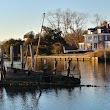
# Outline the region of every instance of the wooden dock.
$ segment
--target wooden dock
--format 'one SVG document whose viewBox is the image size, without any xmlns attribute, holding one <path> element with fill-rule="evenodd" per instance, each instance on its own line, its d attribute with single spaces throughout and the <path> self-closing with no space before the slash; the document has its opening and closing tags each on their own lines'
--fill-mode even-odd
<svg viewBox="0 0 110 110">
<path fill-rule="evenodd" d="M 84 55 L 51 55 L 49 56 L 38 56 L 39 59 L 52 59 L 63 60 L 67 61 L 65 60 L 71 59 L 73 61 L 98 61 L 98 57 L 92 57 Z M 30 60 L 30 57 L 29 58 Z"/>
</svg>

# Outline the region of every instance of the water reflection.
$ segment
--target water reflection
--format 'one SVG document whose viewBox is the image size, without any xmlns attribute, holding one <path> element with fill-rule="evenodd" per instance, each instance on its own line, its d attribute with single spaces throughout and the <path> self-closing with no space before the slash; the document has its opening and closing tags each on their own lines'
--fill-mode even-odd
<svg viewBox="0 0 110 110">
<path fill-rule="evenodd" d="M 1 93 L 1 95 L 4 97 L 0 98 L 0 110 L 10 110 L 8 109 L 13 110 L 28 110 L 28 109 L 30 110 L 34 108 L 35 110 L 37 106 L 38 108 L 38 103 L 41 95 L 41 91 L 40 93 L 36 88 L 22 88 L 18 87 L 20 88 L 14 87 L 15 88 L 11 87 L 10 87 L 8 88 L 2 88 L 0 89 Z"/>
<path fill-rule="evenodd" d="M 81 76 L 81 84 L 92 84 L 105 85 L 103 84 L 107 81 L 110 81 L 110 73 L 109 75 L 110 69 L 110 65 L 109 63 L 105 64 L 107 63 L 99 63 L 96 61 L 72 61 L 71 63 L 71 67 L 70 67 L 71 69 L 70 74 L 77 74 L 77 76 L 80 72 Z M 65 74 L 66 76 L 67 72 L 67 65 L 68 61 L 57 59 L 58 63 L 57 64 L 56 74 Z M 48 62 L 48 71 L 50 72 L 54 71 L 54 59 L 49 59 Z M 39 60 L 37 65 L 36 68 L 37 70 L 41 70 L 43 67 L 43 59 L 41 60 Z"/>
<path fill-rule="evenodd" d="M 77 74 L 77 76 L 80 72 L 81 76 L 81 84 L 87 84 L 85 85 L 90 84 L 102 85 L 107 84 L 105 83 L 110 82 L 110 63 L 99 63 L 96 61 L 72 61 L 71 63 L 71 67 L 70 67 L 71 69 L 70 74 Z M 56 74 L 65 74 L 66 76 L 67 72 L 67 65 L 68 61 L 66 60 L 64 60 L 56 59 L 57 61 Z M 54 67 L 55 59 L 46 59 L 48 60 L 48 71 L 52 73 L 53 73 L 54 69 Z M 43 63 L 44 59 L 38 59 L 36 67 L 36 70 L 43 70 Z M 14 62 L 15 65 L 14 66 L 18 68 L 20 67 L 20 62 Z M 10 64 L 10 63 L 6 61 L 5 63 L 6 69 Z M 26 65 L 29 65 L 30 64 L 28 60 L 28 64 Z"/>
<path fill-rule="evenodd" d="M 72 93 L 74 90 L 74 88 L 48 88 L 39 90 L 36 88 L 26 88 L 11 87 L 7 88 L 0 88 L 0 96 L 1 94 L 0 101 L 0 110 L 10 110 L 8 109 L 13 110 L 45 110 L 45 108 L 47 109 L 50 105 L 51 107 L 51 108 L 47 110 L 51 110 L 53 106 L 54 107 L 57 108 L 56 103 L 56 102 L 62 105 L 64 103 L 61 103 L 67 101 L 74 99 L 72 97 L 73 94 Z M 61 102 L 59 102 L 60 100 Z"/>
<path fill-rule="evenodd" d="M 97 88 L 92 87 L 86 88 L 88 87 L 76 88 L 55 88 L 51 87 L 47 88 L 42 88 L 40 89 L 35 87 L 35 88 L 29 87 L 31 88 L 25 88 L 27 87 L 21 88 L 16 87 L 0 88 L 0 110 L 46 110 L 71 110 L 75 109 L 80 110 L 97 110 L 104 109 L 109 110 L 110 106 L 109 102 L 110 92 L 110 63 L 101 63 L 89 61 L 72 61 L 71 66 L 71 68 L 72 70 L 75 65 L 75 69 L 70 72 L 73 73 L 81 73 L 81 84 L 86 84 L 84 85 L 90 84 L 101 85 L 101 86 Z M 63 60 L 58 60 L 57 69 L 57 73 L 55 74 L 60 74 L 64 72 L 66 72 L 67 66 L 67 61 Z M 54 67 L 54 60 L 49 59 L 48 62 L 48 71 L 53 71 Z M 43 67 L 43 60 L 40 59 L 36 67 L 37 70 L 41 70 Z M 20 63 L 17 63 L 16 66 L 18 67 Z M 9 64 L 7 63 L 6 63 L 7 65 Z"/>
</svg>

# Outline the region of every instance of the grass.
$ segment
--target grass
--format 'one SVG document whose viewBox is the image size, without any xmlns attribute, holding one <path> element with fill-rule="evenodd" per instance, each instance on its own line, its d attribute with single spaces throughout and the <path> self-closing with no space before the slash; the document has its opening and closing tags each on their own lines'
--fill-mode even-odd
<svg viewBox="0 0 110 110">
<path fill-rule="evenodd" d="M 106 50 L 104 49 L 101 49 L 97 50 L 93 52 L 88 52 L 85 54 L 91 57 L 98 57 L 102 58 L 106 57 L 109 58 L 110 56 L 110 49 Z"/>
</svg>

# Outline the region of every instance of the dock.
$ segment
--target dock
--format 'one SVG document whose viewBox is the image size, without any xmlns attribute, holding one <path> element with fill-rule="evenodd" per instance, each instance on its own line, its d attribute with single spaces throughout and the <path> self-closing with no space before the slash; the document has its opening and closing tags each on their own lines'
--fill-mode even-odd
<svg viewBox="0 0 110 110">
<path fill-rule="evenodd" d="M 98 61 L 98 57 L 93 57 L 87 56 L 83 54 L 78 55 L 80 54 L 76 55 L 73 55 L 69 54 L 67 55 L 57 55 L 43 56 L 38 56 L 38 59 L 52 59 L 65 60 L 65 61 L 69 59 L 71 59 L 73 61 Z M 30 59 L 30 57 L 27 58 Z"/>
</svg>

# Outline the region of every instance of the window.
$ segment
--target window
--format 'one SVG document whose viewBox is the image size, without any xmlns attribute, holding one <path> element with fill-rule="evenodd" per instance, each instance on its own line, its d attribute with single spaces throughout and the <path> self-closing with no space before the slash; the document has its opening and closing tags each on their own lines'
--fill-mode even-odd
<svg viewBox="0 0 110 110">
<path fill-rule="evenodd" d="M 94 36 L 94 40 L 97 40 L 97 36 Z"/>
<path fill-rule="evenodd" d="M 105 49 L 110 48 L 110 42 L 105 42 Z"/>
<path fill-rule="evenodd" d="M 94 44 L 94 48 L 97 48 L 97 44 L 95 42 Z"/>
<path fill-rule="evenodd" d="M 99 36 L 99 40 L 102 40 L 102 36 Z"/>
<path fill-rule="evenodd" d="M 107 40 L 107 36 L 105 36 L 105 40 Z"/>
<path fill-rule="evenodd" d="M 89 41 L 92 40 L 92 36 L 89 36 L 88 39 Z"/>
</svg>

